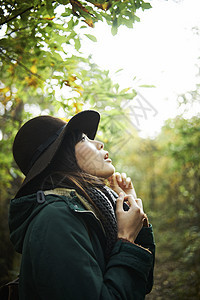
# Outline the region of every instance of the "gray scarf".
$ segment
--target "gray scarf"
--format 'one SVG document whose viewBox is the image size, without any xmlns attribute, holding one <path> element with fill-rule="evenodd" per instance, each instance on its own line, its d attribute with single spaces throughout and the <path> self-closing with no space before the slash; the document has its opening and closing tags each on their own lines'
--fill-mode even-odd
<svg viewBox="0 0 200 300">
<path fill-rule="evenodd" d="M 103 189 L 100 190 L 96 188 L 91 188 L 87 189 L 87 192 L 90 197 L 93 201 L 103 216 L 101 219 L 102 224 L 104 228 L 106 235 L 106 244 L 105 255 L 106 259 L 108 259 L 112 250 L 113 247 L 117 240 L 117 223 L 115 215 L 116 198 L 117 200 L 118 196 L 112 189 L 111 189 L 104 185 Z"/>
</svg>

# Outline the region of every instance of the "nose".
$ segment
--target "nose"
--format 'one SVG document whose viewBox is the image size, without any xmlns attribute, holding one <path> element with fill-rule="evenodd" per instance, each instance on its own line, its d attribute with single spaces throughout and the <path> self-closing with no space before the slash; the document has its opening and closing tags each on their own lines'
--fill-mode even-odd
<svg viewBox="0 0 200 300">
<path fill-rule="evenodd" d="M 96 141 L 97 143 L 97 149 L 100 150 L 104 148 L 104 144 L 102 142 L 98 141 Z"/>
</svg>

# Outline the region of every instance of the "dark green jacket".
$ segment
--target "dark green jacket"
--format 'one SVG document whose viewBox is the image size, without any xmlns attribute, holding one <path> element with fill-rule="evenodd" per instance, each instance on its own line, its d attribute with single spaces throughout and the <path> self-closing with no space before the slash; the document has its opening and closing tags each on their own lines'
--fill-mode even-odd
<svg viewBox="0 0 200 300">
<path fill-rule="evenodd" d="M 137 300 L 145 298 L 145 294 L 151 290 L 153 278 L 154 250 L 153 236 L 151 227 L 142 229 L 137 238 L 136 242 L 144 247 L 149 249 L 152 253 L 136 245 L 127 242 L 117 241 L 114 247 L 108 262 L 105 262 L 104 253 L 106 239 L 101 223 L 94 213 L 86 209 L 74 191 L 69 191 L 68 196 L 62 196 L 50 194 L 41 199 L 38 204 L 36 193 L 31 195 L 12 200 L 10 207 L 9 223 L 11 236 L 11 240 L 15 247 L 16 251 L 22 253 L 22 258 L 20 276 L 20 283 L 19 287 L 20 299 L 33 300 L 31 299 L 56 300 L 105 300 L 118 299 Z"/>
</svg>

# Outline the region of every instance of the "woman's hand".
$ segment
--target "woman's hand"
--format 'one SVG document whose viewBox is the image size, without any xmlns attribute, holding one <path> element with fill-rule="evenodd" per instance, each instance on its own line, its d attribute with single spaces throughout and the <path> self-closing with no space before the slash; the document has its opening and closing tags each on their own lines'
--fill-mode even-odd
<svg viewBox="0 0 200 300">
<path fill-rule="evenodd" d="M 127 177 L 125 173 L 119 174 L 121 173 L 117 172 L 112 175 L 112 176 L 108 178 L 109 184 L 110 182 L 110 186 L 119 196 L 121 192 L 124 197 L 124 201 L 129 205 L 130 208 L 129 196 L 132 196 L 134 200 L 135 200 L 137 205 L 139 205 L 139 206 L 143 213 L 143 207 L 141 199 L 137 199 L 137 196 L 133 185 L 130 177 Z M 146 214 L 144 214 L 143 226 L 145 227 L 149 227 L 149 225 L 148 218 Z"/>
<path fill-rule="evenodd" d="M 118 227 L 118 238 L 122 238 L 131 241 L 129 242 L 134 242 L 137 236 L 147 219 L 146 215 L 143 211 L 142 200 L 140 199 L 136 199 L 131 195 L 125 196 L 121 191 L 118 198 L 117 197 L 116 208 L 116 215 Z M 123 202 L 128 200 L 129 204 L 129 208 L 130 207 L 128 211 L 124 211 L 123 206 Z"/>
<path fill-rule="evenodd" d="M 135 190 L 131 180 L 131 178 L 126 176 L 126 173 L 121 173 L 117 172 L 112 175 L 112 176 L 108 178 L 109 184 L 110 182 L 110 187 L 119 195 L 120 192 L 123 192 L 125 196 L 126 195 L 132 195 L 134 198 L 135 199 L 137 198 Z"/>
</svg>

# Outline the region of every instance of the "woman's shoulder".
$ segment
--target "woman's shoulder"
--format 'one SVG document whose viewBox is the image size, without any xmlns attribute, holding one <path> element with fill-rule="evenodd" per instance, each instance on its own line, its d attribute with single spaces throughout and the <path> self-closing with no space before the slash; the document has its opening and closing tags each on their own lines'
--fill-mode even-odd
<svg viewBox="0 0 200 300">
<path fill-rule="evenodd" d="M 56 188 L 52 190 L 48 190 L 43 192 L 45 197 L 47 200 L 47 202 L 51 202 L 53 203 L 61 201 L 61 202 L 65 202 L 71 210 L 78 211 L 86 210 L 89 211 L 93 211 L 93 208 L 86 198 L 84 197 L 74 189 L 62 188 Z"/>
<path fill-rule="evenodd" d="M 12 231 L 12 227 L 14 230 L 23 224 L 26 227 L 31 223 L 45 222 L 46 219 L 50 221 L 56 218 L 61 220 L 61 219 L 66 217 L 73 218 L 73 211 L 88 211 L 89 207 L 87 208 L 84 204 L 84 199 L 80 200 L 81 196 L 77 194 L 76 190 L 70 189 L 53 189 L 55 190 L 39 191 L 30 195 L 26 195 L 22 197 L 13 199 L 10 204 L 9 219 L 9 223 Z"/>
<path fill-rule="evenodd" d="M 56 189 L 54 190 L 44 191 L 45 202 L 43 207 L 34 219 L 29 229 L 30 236 L 31 240 L 34 240 L 33 236 L 38 238 L 41 240 L 46 238 L 48 232 L 49 236 L 60 234 L 58 235 L 64 235 L 70 237 L 74 235 L 78 235 L 84 237 L 85 240 L 89 241 L 90 233 L 88 236 L 89 228 L 93 230 L 93 234 L 98 235 L 98 236 L 102 243 L 104 243 L 105 235 L 103 227 L 99 219 L 92 210 L 84 205 L 85 198 L 83 197 L 74 190 L 60 190 Z"/>
<path fill-rule="evenodd" d="M 29 232 L 31 235 L 31 237 L 36 236 L 41 238 L 45 236 L 47 232 L 51 227 L 51 233 L 57 233 L 61 234 L 61 230 L 66 233 L 72 231 L 80 231 L 80 227 L 84 227 L 81 217 L 80 219 L 81 214 L 76 213 L 79 212 L 84 212 L 88 211 L 83 205 L 80 201 L 76 195 L 74 190 L 60 191 L 58 189 L 41 192 L 40 197 L 36 201 L 39 199 L 39 203 L 35 203 L 35 207 L 32 213 L 29 224 Z"/>
</svg>

